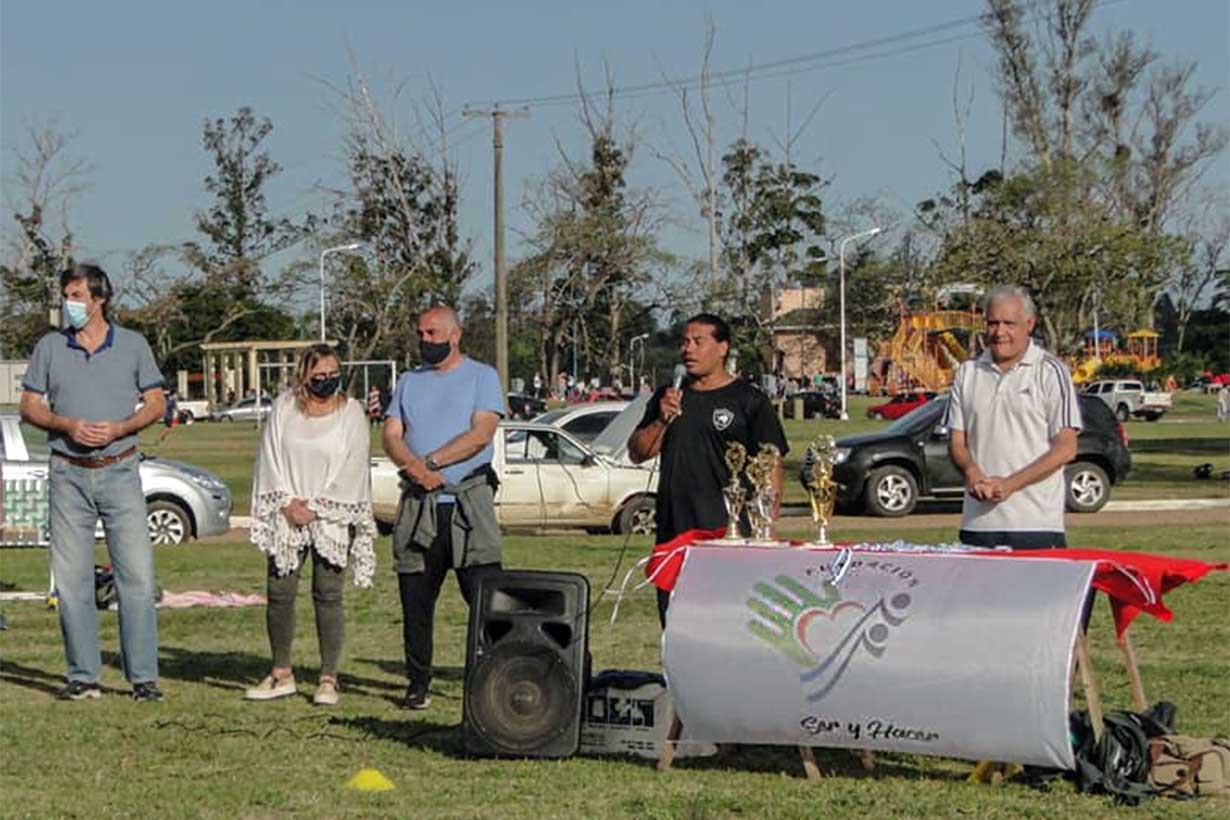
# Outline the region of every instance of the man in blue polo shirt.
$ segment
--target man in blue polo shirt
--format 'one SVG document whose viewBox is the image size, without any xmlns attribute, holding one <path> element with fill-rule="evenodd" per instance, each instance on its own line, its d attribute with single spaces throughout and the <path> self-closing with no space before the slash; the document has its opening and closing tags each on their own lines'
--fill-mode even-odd
<svg viewBox="0 0 1230 820">
<path fill-rule="evenodd" d="M 402 375 L 389 405 L 382 435 L 384 449 L 403 475 L 403 490 L 393 534 L 394 568 L 398 575 L 403 621 L 403 637 L 409 685 L 401 707 L 421 710 L 430 705 L 429 688 L 432 672 L 434 609 L 447 570 L 454 569 L 465 601 L 469 604 L 479 576 L 501 568 L 501 542 L 494 506 L 495 477 L 490 465 L 493 454 L 492 439 L 506 407 L 496 370 L 464 356 L 459 349 L 462 330 L 454 310 L 439 305 L 422 313 L 417 324 L 422 366 Z"/>
<path fill-rule="evenodd" d="M 139 474 L 138 431 L 160 419 L 164 410 L 163 377 L 143 336 L 110 323 L 108 310 L 113 291 L 106 273 L 96 265 L 80 264 L 61 275 L 65 329 L 46 334 L 35 347 L 25 374 L 20 409 L 24 421 L 48 431 L 51 452 L 49 488 L 51 561 L 60 602 L 59 613 L 67 661 L 67 684 L 60 697 L 73 700 L 98 699 L 101 666 L 93 564 L 95 522 L 103 523 L 119 601 L 120 642 L 124 671 L 137 701 L 156 702 L 164 698 L 157 685 L 158 671 L 154 562 L 146 521 L 146 507 Z"/>
</svg>

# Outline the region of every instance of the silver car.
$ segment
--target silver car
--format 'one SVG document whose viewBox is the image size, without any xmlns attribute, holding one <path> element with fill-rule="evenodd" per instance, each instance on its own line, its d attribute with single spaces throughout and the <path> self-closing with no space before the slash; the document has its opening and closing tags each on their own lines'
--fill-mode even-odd
<svg viewBox="0 0 1230 820">
<path fill-rule="evenodd" d="M 190 539 L 216 535 L 228 531 L 232 504 L 229 490 L 219 477 L 204 469 L 174 460 L 142 456 L 139 472 L 147 504 L 147 518 L 151 541 L 156 544 L 178 544 Z M 17 413 L 0 413 L 0 476 L 3 480 L 3 524 L 0 528 L 0 545 L 43 544 L 48 543 L 47 484 L 49 451 L 45 432 L 22 424 Z M 101 527 L 96 534 L 102 536 Z"/>
<path fill-rule="evenodd" d="M 259 397 L 259 404 L 256 396 L 250 396 L 242 399 L 230 406 L 214 412 L 210 417 L 210 421 L 229 422 L 247 420 L 255 420 L 259 417 L 263 418 L 271 409 L 274 397 L 268 394 Z"/>
</svg>

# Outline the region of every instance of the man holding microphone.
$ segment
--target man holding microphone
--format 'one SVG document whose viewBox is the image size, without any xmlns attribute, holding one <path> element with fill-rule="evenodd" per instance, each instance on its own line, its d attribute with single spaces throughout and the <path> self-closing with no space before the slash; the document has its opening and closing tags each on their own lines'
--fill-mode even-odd
<svg viewBox="0 0 1230 820">
<path fill-rule="evenodd" d="M 673 385 L 658 388 L 647 405 L 646 413 L 628 441 L 629 455 L 634 464 L 660 456 L 660 474 L 656 504 L 656 544 L 663 544 L 691 529 L 716 529 L 726 525 L 727 515 L 721 491 L 731 478 L 724 458 L 728 444 L 739 441 L 753 457 L 763 444 L 773 444 L 784 457 L 788 449 L 784 433 L 767 395 L 727 372 L 726 363 L 730 348 L 730 328 L 723 318 L 705 312 L 687 320 L 680 348 L 681 358 Z M 664 626 L 670 592 L 658 588 L 659 615 Z M 780 500 L 783 472 L 780 460 L 771 478 Z"/>
</svg>

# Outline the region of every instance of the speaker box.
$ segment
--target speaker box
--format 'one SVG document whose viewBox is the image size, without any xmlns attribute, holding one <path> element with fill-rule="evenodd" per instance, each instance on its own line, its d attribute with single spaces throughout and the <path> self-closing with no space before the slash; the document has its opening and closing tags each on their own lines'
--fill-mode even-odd
<svg viewBox="0 0 1230 820">
<path fill-rule="evenodd" d="M 586 690 L 589 587 L 586 577 L 572 573 L 512 571 L 488 574 L 479 580 L 470 613 L 463 706 L 462 744 L 471 755 L 558 758 L 574 755 L 579 748 L 583 699 Z"/>
</svg>

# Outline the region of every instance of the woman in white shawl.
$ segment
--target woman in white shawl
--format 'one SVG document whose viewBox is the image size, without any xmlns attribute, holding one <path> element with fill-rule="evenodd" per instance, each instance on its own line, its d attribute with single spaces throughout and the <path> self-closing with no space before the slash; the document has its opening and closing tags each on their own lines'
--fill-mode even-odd
<svg viewBox="0 0 1230 820">
<path fill-rule="evenodd" d="M 338 702 L 337 668 L 342 646 L 344 627 L 342 596 L 344 569 L 351 565 L 355 586 L 370 587 L 375 565 L 373 545 L 376 529 L 372 514 L 369 466 L 370 434 L 362 404 L 340 392 L 340 360 L 330 346 L 317 343 L 305 351 L 299 363 L 297 386 L 276 398 L 262 436 L 252 492 L 252 542 L 268 556 L 267 626 L 273 657 L 273 670 L 260 684 L 244 693 L 248 700 L 270 700 L 292 695 L 297 691 L 291 665 L 291 649 L 295 627 L 295 601 L 301 568 L 310 552 L 313 564 L 312 587 L 321 662 L 320 682 L 312 701 L 318 705 L 332 705 Z"/>
</svg>

